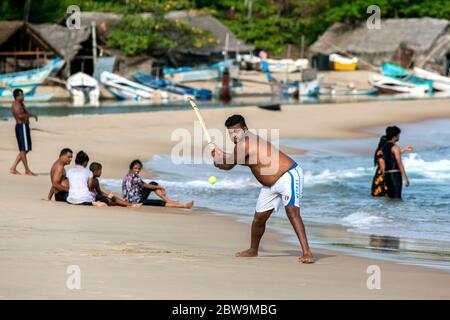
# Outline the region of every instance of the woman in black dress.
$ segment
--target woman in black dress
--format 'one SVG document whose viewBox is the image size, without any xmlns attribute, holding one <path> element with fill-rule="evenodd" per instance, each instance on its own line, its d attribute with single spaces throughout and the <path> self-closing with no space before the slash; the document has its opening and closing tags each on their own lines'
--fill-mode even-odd
<svg viewBox="0 0 450 320">
<path fill-rule="evenodd" d="M 401 173 L 394 154 L 391 149 L 395 146 L 398 148 L 395 143 L 399 140 L 400 132 L 401 132 L 399 128 L 395 126 L 386 128 L 386 134 L 380 138 L 379 144 L 375 152 L 374 159 L 374 163 L 377 167 L 372 183 L 371 194 L 375 197 L 380 197 L 387 196 L 391 198 L 401 198 L 402 180 L 402 171 Z M 410 145 L 400 150 L 400 154 L 407 152 L 411 152 L 414 150 Z M 406 184 L 409 185 L 409 182 L 406 176 Z M 401 166 L 404 172 L 403 164 Z"/>
<path fill-rule="evenodd" d="M 371 194 L 375 197 L 381 197 L 385 196 L 387 192 L 387 188 L 384 182 L 384 176 L 385 164 L 383 158 L 383 153 L 382 149 L 386 141 L 386 136 L 382 136 L 380 139 L 379 144 L 375 152 L 374 159 L 374 165 L 377 166 L 374 177 L 372 183 Z"/>
</svg>

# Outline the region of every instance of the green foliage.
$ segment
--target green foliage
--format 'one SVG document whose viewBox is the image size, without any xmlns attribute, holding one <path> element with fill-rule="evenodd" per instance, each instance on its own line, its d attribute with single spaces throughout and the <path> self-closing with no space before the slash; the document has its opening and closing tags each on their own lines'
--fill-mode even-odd
<svg viewBox="0 0 450 320">
<path fill-rule="evenodd" d="M 82 11 L 103 11 L 124 13 L 130 15 L 142 12 L 152 12 L 157 20 L 144 22 L 131 18 L 124 19 L 120 29 L 116 30 L 111 40 L 116 46 L 126 48 L 127 52 L 138 52 L 147 48 L 160 47 L 168 48 L 185 43 L 192 43 L 196 46 L 209 42 L 208 37 L 182 26 L 175 26 L 161 20 L 166 12 L 173 10 L 188 9 L 198 9 L 214 15 L 227 25 L 240 39 L 259 48 L 265 48 L 274 55 L 282 53 L 287 43 L 299 45 L 302 34 L 306 39 L 306 45 L 311 43 L 332 24 L 337 21 L 355 24 L 366 20 L 369 15 L 366 11 L 369 6 L 374 4 L 380 6 L 382 19 L 396 17 L 419 17 L 428 16 L 437 18 L 450 19 L 450 0 L 289 0 L 252 0 L 251 18 L 245 0 L 75 0 Z M 55 22 L 65 15 L 66 9 L 74 0 L 31 0 L 30 22 Z M 25 0 L 0 0 L 0 20 L 22 19 Z M 126 26 L 131 26 L 133 32 L 127 32 Z M 143 31 L 136 26 L 148 28 Z M 157 24 L 161 29 L 154 29 Z"/>
<path fill-rule="evenodd" d="M 24 6 L 19 7 L 15 5 L 14 4 L 13 0 L 2 0 L 0 4 L 0 20 L 18 20 L 22 19 L 23 13 L 20 9 Z"/>
<path fill-rule="evenodd" d="M 171 21 L 166 19 L 162 16 L 156 16 L 145 19 L 138 15 L 125 15 L 120 24 L 113 29 L 109 35 L 108 42 L 109 46 L 119 48 L 128 55 L 136 54 L 136 53 L 155 50 L 168 50 L 178 46 L 200 48 L 207 44 L 215 43 L 215 39 L 209 32 L 191 27 L 184 22 L 180 21 Z"/>
</svg>

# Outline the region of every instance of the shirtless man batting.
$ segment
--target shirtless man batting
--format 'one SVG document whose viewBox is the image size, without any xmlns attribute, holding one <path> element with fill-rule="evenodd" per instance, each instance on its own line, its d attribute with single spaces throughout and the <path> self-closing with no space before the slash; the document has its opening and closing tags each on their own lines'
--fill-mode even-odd
<svg viewBox="0 0 450 320">
<path fill-rule="evenodd" d="M 27 153 L 32 150 L 31 133 L 30 135 L 29 118 L 31 117 L 38 121 L 38 117 L 35 115 L 29 112 L 24 103 L 24 97 L 22 89 L 16 89 L 13 91 L 14 101 L 11 107 L 11 111 L 16 121 L 15 131 L 16 137 L 18 144 L 19 152 L 11 168 L 10 169 L 10 173 L 15 174 L 21 174 L 17 170 L 17 166 L 22 160 L 25 170 L 25 175 L 36 176 L 36 174 L 31 171 L 28 165 L 27 157 Z"/>
<path fill-rule="evenodd" d="M 236 257 L 257 257 L 260 241 L 265 231 L 266 222 L 282 201 L 289 219 L 301 244 L 303 254 L 298 261 L 302 263 L 314 263 L 314 258 L 309 247 L 305 230 L 300 214 L 300 208 L 303 185 L 303 171 L 295 161 L 275 147 L 269 142 L 248 130 L 244 118 L 239 115 L 233 115 L 226 120 L 225 125 L 229 132 L 231 139 L 235 145 L 233 153 L 227 154 L 217 148 L 212 150 L 214 165 L 220 169 L 231 170 L 236 164 L 248 166 L 257 180 L 263 185 L 257 201 L 255 214 L 251 230 L 251 244 L 249 249 L 236 253 Z"/>
<path fill-rule="evenodd" d="M 65 148 L 61 150 L 59 157 L 53 164 L 50 171 L 51 187 L 48 196 L 48 200 L 52 199 L 53 193 L 55 196 L 55 200 L 58 201 L 65 202 L 67 198 L 69 189 L 69 184 L 66 176 L 66 172 L 64 167 L 70 164 L 72 160 L 73 156 L 72 150 L 68 148 Z"/>
</svg>

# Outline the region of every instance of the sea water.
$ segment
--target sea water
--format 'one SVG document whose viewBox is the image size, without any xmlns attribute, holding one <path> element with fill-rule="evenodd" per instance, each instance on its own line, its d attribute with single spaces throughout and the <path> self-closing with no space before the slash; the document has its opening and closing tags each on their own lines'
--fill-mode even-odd
<svg viewBox="0 0 450 320">
<path fill-rule="evenodd" d="M 282 140 L 279 144 L 309 150 L 305 155 L 291 155 L 304 170 L 304 193 L 302 201 L 301 213 L 306 225 L 308 235 L 313 245 L 336 249 L 362 255 L 436 267 L 450 269 L 450 120 L 441 120 L 400 126 L 403 131 L 399 145 L 414 145 L 415 152 L 402 155 L 411 186 L 403 189 L 403 201 L 371 197 L 371 184 L 375 169 L 373 162 L 373 153 L 378 143 L 378 138 L 347 140 Z M 239 221 L 250 223 L 253 217 L 255 204 L 261 187 L 247 167 L 239 166 L 229 171 L 219 170 L 210 164 L 175 164 L 169 156 L 155 156 L 144 166 L 158 174 L 156 181 L 165 186 L 169 195 L 183 202 L 194 199 L 197 208 L 203 208 L 224 214 L 235 216 Z M 272 215 L 268 225 L 286 234 L 288 242 L 298 243 L 282 207 Z M 119 191 L 120 181 L 105 179 L 101 181 L 114 191 Z M 212 185 L 207 182 L 210 175 L 217 176 L 217 183 Z M 371 133 L 381 134 L 383 129 L 371 129 Z"/>
</svg>

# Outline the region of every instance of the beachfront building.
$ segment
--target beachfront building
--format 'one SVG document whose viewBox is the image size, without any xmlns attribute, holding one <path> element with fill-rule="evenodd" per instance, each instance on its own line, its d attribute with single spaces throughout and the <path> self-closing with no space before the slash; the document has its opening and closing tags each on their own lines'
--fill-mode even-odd
<svg viewBox="0 0 450 320">
<path fill-rule="evenodd" d="M 394 62 L 405 67 L 419 66 L 434 69 L 439 72 L 444 73 L 450 62 L 450 20 L 425 17 L 426 18 L 382 19 L 380 29 L 369 29 L 365 22 L 355 26 L 341 23 L 334 23 L 309 49 L 311 54 L 329 54 L 337 52 L 342 52 L 354 55 L 374 65 L 378 66 L 386 62 Z M 362 63 L 358 67 L 365 67 Z"/>
<path fill-rule="evenodd" d="M 0 21 L 0 74 L 28 70 L 44 66 L 48 63 L 47 59 L 53 59 L 57 57 L 62 57 L 62 53 L 53 45 L 32 25 L 26 22 L 20 21 Z"/>
<path fill-rule="evenodd" d="M 38 31 L 43 38 L 60 51 L 66 63 L 61 71 L 61 75 L 64 79 L 77 72 L 83 72 L 92 75 L 94 70 L 94 57 L 92 35 L 92 28 L 84 26 L 82 26 L 78 29 L 69 29 L 65 26 L 54 24 L 44 23 L 46 24 L 33 24 L 34 29 Z M 97 47 L 96 49 L 96 54 L 99 54 Z"/>
</svg>

